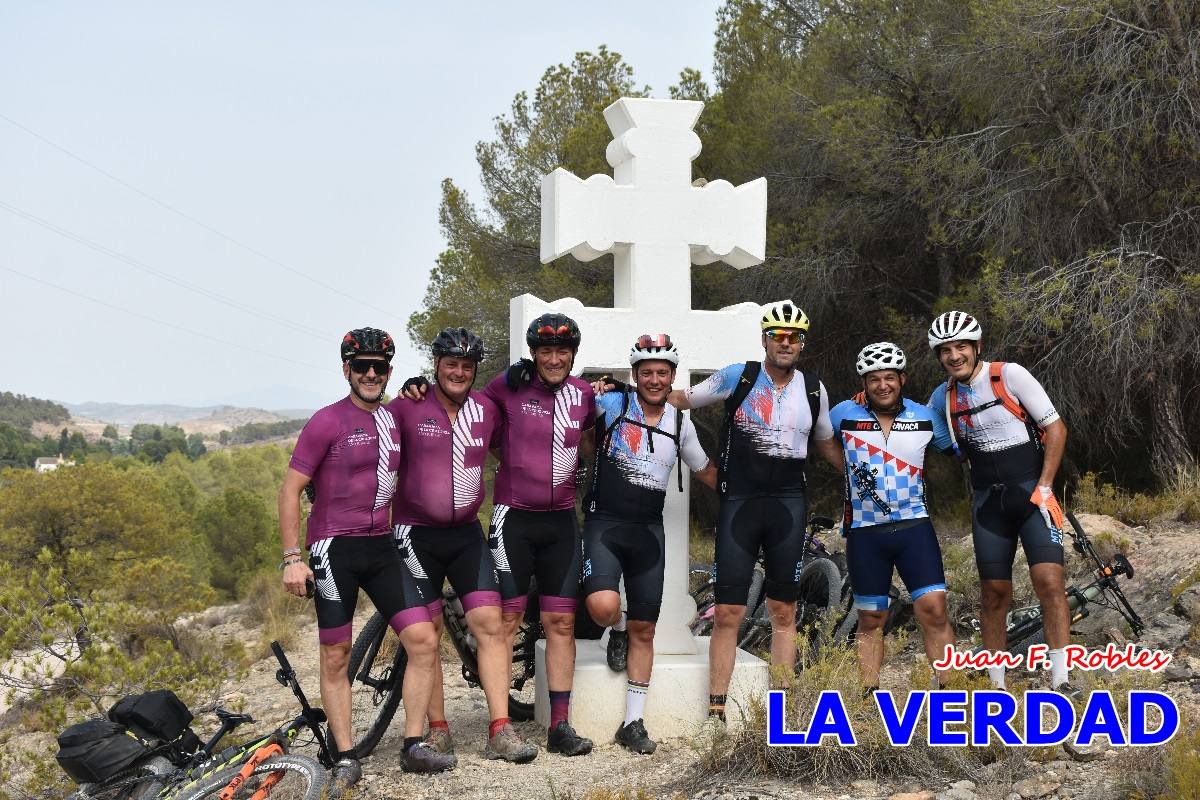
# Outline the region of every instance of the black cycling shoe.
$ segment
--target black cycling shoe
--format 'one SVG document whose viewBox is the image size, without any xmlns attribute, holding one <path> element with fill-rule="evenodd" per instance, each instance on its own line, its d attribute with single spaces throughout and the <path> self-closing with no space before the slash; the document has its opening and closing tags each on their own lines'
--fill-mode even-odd
<svg viewBox="0 0 1200 800">
<path fill-rule="evenodd" d="M 566 720 L 562 720 L 554 728 L 549 731 L 547 746 L 548 752 L 557 752 L 567 756 L 587 755 L 592 751 L 593 745 L 591 740 L 578 735 Z"/>
<path fill-rule="evenodd" d="M 628 650 L 628 635 L 627 631 L 610 630 L 606 653 L 608 666 L 615 672 L 621 672 L 626 670 Z"/>
<path fill-rule="evenodd" d="M 456 755 L 439 753 L 427 743 L 422 741 L 407 749 L 401 756 L 401 766 L 403 772 L 428 773 L 435 773 L 454 768 L 457 764 Z"/>
<path fill-rule="evenodd" d="M 358 783 L 362 776 L 362 767 L 357 758 L 343 757 L 332 767 L 332 780 L 329 793 L 331 797 L 338 797 L 350 787 Z"/>
<path fill-rule="evenodd" d="M 655 752 L 657 743 L 649 738 L 642 719 L 638 719 L 620 727 L 614 737 L 616 742 L 632 752 L 647 755 Z"/>
</svg>

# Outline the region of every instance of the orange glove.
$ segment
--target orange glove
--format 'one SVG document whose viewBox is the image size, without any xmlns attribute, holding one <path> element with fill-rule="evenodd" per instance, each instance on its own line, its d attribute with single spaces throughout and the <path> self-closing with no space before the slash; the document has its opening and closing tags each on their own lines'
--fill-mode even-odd
<svg viewBox="0 0 1200 800">
<path fill-rule="evenodd" d="M 1064 514 L 1050 486 L 1038 485 L 1034 490 L 1029 501 L 1038 507 L 1045 522 L 1057 541 L 1061 541 L 1061 539 L 1065 524 Z"/>
</svg>

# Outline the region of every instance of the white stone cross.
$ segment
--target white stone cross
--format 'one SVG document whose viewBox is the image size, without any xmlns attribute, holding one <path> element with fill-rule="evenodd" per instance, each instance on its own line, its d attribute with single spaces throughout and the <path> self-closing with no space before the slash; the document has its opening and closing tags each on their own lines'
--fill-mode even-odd
<svg viewBox="0 0 1200 800">
<path fill-rule="evenodd" d="M 691 310 L 691 263 L 706 264 L 722 260 L 740 269 L 760 264 L 765 256 L 767 186 L 764 178 L 736 187 L 725 181 L 712 181 L 702 188 L 692 186 L 691 163 L 702 147 L 693 128 L 703 108 L 702 102 L 622 98 L 603 111 L 614 138 L 605 152 L 616 176 L 594 175 L 583 181 L 561 167 L 542 179 L 541 260 L 547 263 L 569 253 L 585 261 L 613 251 L 615 264 L 614 308 L 585 307 L 573 297 L 547 303 L 529 294 L 514 298 L 510 305 L 511 356 L 514 360 L 525 354 L 524 331 L 531 320 L 551 309 L 572 316 L 582 329 L 582 343 L 575 361 L 575 374 L 585 370 L 627 374 L 629 350 L 639 334 L 667 332 L 682 355 L 675 386 L 689 387 L 691 371 L 709 372 L 754 356 L 758 345 L 761 307 L 749 302 L 713 311 Z M 678 492 L 672 478 L 663 515 L 667 544 L 663 606 L 655 638 L 656 654 L 695 654 L 698 647 L 687 626 L 696 610 L 688 591 L 688 494 Z"/>
</svg>

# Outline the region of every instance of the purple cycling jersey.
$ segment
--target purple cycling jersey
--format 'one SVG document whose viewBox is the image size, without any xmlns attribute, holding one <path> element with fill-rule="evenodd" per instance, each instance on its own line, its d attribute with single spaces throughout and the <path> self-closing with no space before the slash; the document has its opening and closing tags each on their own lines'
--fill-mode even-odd
<svg viewBox="0 0 1200 800">
<path fill-rule="evenodd" d="M 389 506 L 394 492 L 396 471 L 399 461 L 394 415 L 382 407 L 371 413 L 361 409 L 349 397 L 316 411 L 300 433 L 289 466 L 313 480 L 314 502 L 307 526 L 307 545 L 333 536 L 385 534 L 389 532 Z"/>
<path fill-rule="evenodd" d="M 594 425 L 596 410 L 594 394 L 589 384 L 580 378 L 569 377 L 553 391 L 537 377 L 515 391 L 509 389 L 502 373 L 488 384 L 483 392 L 499 406 L 504 418 L 500 439 L 501 465 L 496 478 L 493 497 L 494 503 L 532 511 L 546 511 L 573 508 L 576 495 L 575 476 L 579 461 L 579 445 L 582 433 Z"/>
<path fill-rule="evenodd" d="M 387 407 L 396 419 L 402 455 L 392 513 L 393 524 L 429 527 L 456 527 L 476 520 L 484 494 L 483 471 L 488 450 L 495 445 L 500 425 L 500 412 L 493 401 L 480 392 L 471 392 L 452 424 L 443 405 L 433 396 L 415 402 L 401 397 L 394 400 Z"/>
</svg>

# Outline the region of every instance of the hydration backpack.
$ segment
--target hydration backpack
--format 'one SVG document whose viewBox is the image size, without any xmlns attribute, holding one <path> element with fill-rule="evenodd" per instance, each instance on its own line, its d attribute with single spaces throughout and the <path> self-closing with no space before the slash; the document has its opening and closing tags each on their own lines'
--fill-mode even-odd
<svg viewBox="0 0 1200 800">
<path fill-rule="evenodd" d="M 956 379 L 950 378 L 947 384 L 946 401 L 946 411 L 947 423 L 952 441 L 957 450 L 957 437 L 955 421 L 959 418 L 976 414 L 994 406 L 1001 405 L 1026 425 L 1031 440 L 1039 450 L 1044 446 L 1045 431 L 1034 422 L 1026 410 L 1008 391 L 1002 376 L 1002 370 L 1006 362 L 993 361 L 989 363 L 989 378 L 995 399 L 976 407 L 960 411 L 956 410 L 958 396 Z"/>
</svg>

